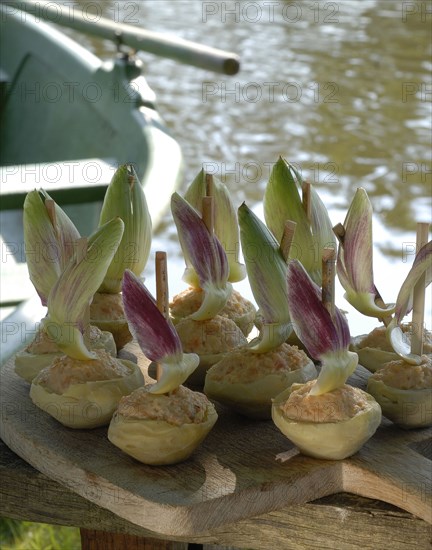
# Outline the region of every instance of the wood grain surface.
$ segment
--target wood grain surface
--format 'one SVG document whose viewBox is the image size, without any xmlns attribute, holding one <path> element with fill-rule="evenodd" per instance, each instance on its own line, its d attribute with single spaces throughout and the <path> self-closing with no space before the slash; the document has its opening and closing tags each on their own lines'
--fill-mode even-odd
<svg viewBox="0 0 432 550">
<path fill-rule="evenodd" d="M 354 456 L 343 461 L 325 461 L 302 456 L 270 421 L 252 421 L 219 408 L 220 417 L 214 429 L 195 454 L 187 461 L 179 465 L 164 467 L 151 467 L 138 463 L 110 444 L 106 436 L 107 428 L 84 431 L 66 429 L 33 405 L 28 395 L 29 385 L 14 374 L 12 361 L 3 367 L 1 379 L 1 394 L 2 412 L 0 420 L 1 437 L 13 451 L 41 472 L 87 500 L 160 537 L 186 540 L 229 528 L 232 524 L 262 515 L 274 514 L 275 518 L 291 505 L 301 505 L 332 494 L 346 492 L 390 503 L 430 523 L 432 518 L 431 483 L 431 429 L 403 431 L 385 420 L 372 439 Z M 368 373 L 360 367 L 353 383 L 363 388 Z M 285 462 L 278 462 L 276 456 L 285 452 Z M 147 366 L 140 356 L 140 366 Z M 138 353 L 132 345 L 129 350 Z"/>
</svg>

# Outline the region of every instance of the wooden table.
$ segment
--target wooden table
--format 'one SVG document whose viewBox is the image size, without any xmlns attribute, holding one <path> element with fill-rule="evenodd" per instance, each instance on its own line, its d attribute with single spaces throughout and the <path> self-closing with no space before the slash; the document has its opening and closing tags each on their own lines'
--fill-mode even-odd
<svg viewBox="0 0 432 550">
<path fill-rule="evenodd" d="M 354 457 L 341 461 L 321 461 L 302 456 L 271 423 L 250 421 L 221 408 L 218 423 L 195 456 L 183 464 L 167 467 L 150 467 L 138 464 L 108 443 L 104 428 L 89 431 L 71 430 L 62 427 L 28 401 L 28 384 L 17 378 L 9 361 L 2 369 L 0 423 L 7 443 L 39 469 L 35 469 L 0 442 L 0 514 L 7 517 L 81 528 L 83 549 L 187 549 L 187 543 L 264 550 L 326 548 L 349 549 L 431 549 L 432 446 L 430 429 L 407 431 L 397 429 L 385 420 L 375 436 Z M 355 383 L 364 387 L 366 371 L 359 369 Z M 287 461 L 282 464 L 275 461 L 276 453 L 288 451 Z M 113 487 L 119 490 L 112 496 Z"/>
<path fill-rule="evenodd" d="M 262 515 L 217 529 L 188 541 L 204 544 L 214 544 L 244 548 L 255 548 L 260 550 L 325 548 L 354 549 L 362 548 L 378 550 L 390 547 L 394 550 L 414 548 L 418 550 L 430 548 L 432 532 L 429 524 L 391 505 L 345 493 L 340 493 L 303 505 L 288 506 L 280 510 Z M 111 512 L 92 503 L 37 471 L 12 452 L 4 443 L 0 441 L 0 514 L 5 517 L 52 524 L 79 527 L 88 530 L 104 531 L 154 539 L 155 534 L 126 521 Z"/>
</svg>

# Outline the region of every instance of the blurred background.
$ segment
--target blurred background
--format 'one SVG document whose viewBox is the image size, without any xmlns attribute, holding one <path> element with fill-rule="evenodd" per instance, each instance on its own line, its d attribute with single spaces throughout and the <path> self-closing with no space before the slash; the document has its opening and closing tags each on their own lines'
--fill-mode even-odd
<svg viewBox="0 0 432 550">
<path fill-rule="evenodd" d="M 181 193 L 203 167 L 218 177 L 228 186 L 236 207 L 244 201 L 260 215 L 262 208 L 262 197 L 272 166 L 280 155 L 297 166 L 305 178 L 316 186 L 329 211 L 333 223 L 342 222 L 357 186 L 366 188 L 374 207 L 375 275 L 376 284 L 386 302 L 393 302 L 413 260 L 412 249 L 417 221 L 430 221 L 432 212 L 431 137 L 432 105 L 431 58 L 431 3 L 426 1 L 369 0 L 319 1 L 203 1 L 181 0 L 87 1 L 73 2 L 95 21 L 99 16 L 184 38 L 237 53 L 241 59 L 241 72 L 233 77 L 225 77 L 142 53 L 146 78 L 156 94 L 160 114 L 174 137 L 181 145 L 184 156 L 184 176 Z M 16 522 L 0 522 L 0 547 L 5 548 L 79 548 L 78 532 L 65 530 L 58 540 L 52 528 L 38 532 L 36 526 L 26 531 Z M 167 212 L 154 238 L 153 250 L 165 249 L 169 256 L 169 279 L 171 296 L 185 287 L 181 279 L 184 266 L 171 215 Z M 107 59 L 116 54 L 113 43 L 61 29 L 102 58 Z M 353 335 L 368 331 L 377 324 L 353 311 L 344 300 L 339 285 L 337 305 L 347 310 Z M 145 273 L 148 286 L 154 289 L 152 255 Z M 426 325 L 431 328 L 430 291 L 427 296 Z M 246 282 L 236 286 L 249 299 L 250 291 Z"/>
<path fill-rule="evenodd" d="M 356 188 L 362 186 L 367 190 L 374 209 L 374 265 L 376 285 L 386 302 L 393 302 L 414 258 L 416 221 L 431 221 L 432 58 L 431 5 L 428 1 L 346 0 L 337 2 L 304 0 L 240 1 L 144 0 L 62 1 L 72 18 L 75 10 L 94 24 L 102 17 L 231 51 L 241 56 L 241 71 L 233 77 L 220 75 L 140 52 L 146 79 L 156 94 L 159 112 L 168 129 L 181 146 L 185 158 L 181 193 L 202 168 L 220 178 L 228 186 L 236 207 L 244 201 L 260 216 L 262 209 L 262 197 L 273 165 L 280 156 L 293 163 L 306 179 L 315 185 L 328 209 L 333 223 L 343 222 Z M 183 262 L 171 213 L 167 212 L 155 235 L 153 249 L 166 249 L 169 259 L 170 296 L 186 287 L 181 280 Z M 116 44 L 61 27 L 62 31 L 106 61 L 116 55 Z M 342 290 L 337 284 L 337 304 L 348 311 L 352 335 L 366 332 L 375 326 L 376 321 L 357 314 L 343 298 Z M 154 262 L 151 256 L 145 272 L 147 286 L 154 292 Z M 253 298 L 245 281 L 236 287 L 248 298 Z M 431 325 L 430 292 L 428 293 L 426 324 Z"/>
<path fill-rule="evenodd" d="M 185 163 L 183 190 L 203 167 L 218 176 L 228 187 L 237 206 L 244 201 L 259 214 L 264 190 L 272 166 L 280 155 L 300 168 L 303 176 L 316 186 L 329 211 L 333 223 L 342 222 L 356 188 L 362 185 L 367 191 L 374 207 L 375 275 L 377 286 L 386 301 L 393 302 L 413 258 L 404 254 L 415 241 L 416 221 L 431 221 L 431 135 L 432 108 L 431 55 L 431 4 L 423 1 L 347 0 L 337 2 L 295 1 L 254 2 L 250 1 L 207 2 L 148 0 L 139 2 L 94 1 L 88 12 L 157 31 L 164 32 L 237 53 L 241 59 L 241 72 L 233 77 L 221 76 L 142 53 L 146 78 L 156 94 L 160 114 L 183 150 Z M 180 280 L 183 266 L 171 216 L 168 212 L 155 238 L 154 247 L 167 249 L 170 260 L 170 282 L 172 294 L 185 287 Z M 350 311 L 351 330 L 354 334 L 371 329 L 377 322 L 357 315 L 343 299 L 338 304 Z M 114 44 L 84 37 L 86 45 L 101 57 L 113 56 Z M 152 264 L 148 262 L 148 285 L 152 285 Z M 250 297 L 247 284 L 238 289 Z M 430 313 L 425 322 L 431 325 Z"/>
</svg>

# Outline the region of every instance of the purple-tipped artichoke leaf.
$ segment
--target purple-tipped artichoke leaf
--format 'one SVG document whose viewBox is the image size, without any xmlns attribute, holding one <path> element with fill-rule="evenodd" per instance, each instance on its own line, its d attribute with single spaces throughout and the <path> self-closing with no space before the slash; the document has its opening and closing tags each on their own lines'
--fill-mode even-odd
<svg viewBox="0 0 432 550">
<path fill-rule="evenodd" d="M 291 260 L 288 265 L 288 292 L 290 312 L 296 334 L 306 347 L 313 358 L 318 359 L 326 353 L 347 349 L 347 340 L 346 336 L 349 332 L 346 321 L 341 313 L 335 308 L 336 323 L 332 318 L 330 314 L 321 301 L 321 290 L 310 278 L 304 268 L 298 260 Z"/>
<path fill-rule="evenodd" d="M 287 276 L 289 305 L 291 316 L 296 334 L 305 345 L 312 357 L 319 359 L 321 355 L 335 348 L 337 344 L 337 334 L 329 313 L 321 302 L 320 295 L 320 290 L 307 274 L 304 268 L 298 260 L 291 260 L 288 265 Z"/>
<path fill-rule="evenodd" d="M 220 243 L 216 237 L 209 232 L 205 224 L 197 211 L 178 194 L 174 192 L 171 202 L 172 213 L 178 230 L 179 238 L 185 257 L 187 256 L 191 264 L 194 268 L 199 278 L 201 289 L 207 282 L 213 282 L 221 286 L 225 285 L 228 275 L 228 265 L 225 253 Z"/>
<path fill-rule="evenodd" d="M 212 177 L 213 185 L 213 194 L 215 215 L 214 226 L 214 231 L 224 250 L 227 256 L 229 268 L 228 282 L 237 282 L 244 279 L 246 275 L 245 266 L 239 262 L 240 253 L 239 246 L 239 233 L 237 213 L 234 207 L 227 187 L 219 180 L 215 177 Z M 206 173 L 202 169 L 197 176 L 189 186 L 184 196 L 186 201 L 202 215 L 202 201 L 207 193 L 207 188 Z M 189 283 L 188 275 L 184 274 L 184 280 Z"/>
<path fill-rule="evenodd" d="M 355 292 L 364 293 L 370 293 L 374 290 L 372 261 L 373 255 L 372 226 L 372 207 L 367 194 L 363 188 L 358 188 L 349 209 L 344 223 L 345 231 L 343 249 L 341 252 L 341 257 L 350 280 L 350 286 Z"/>
<path fill-rule="evenodd" d="M 182 355 L 182 349 L 180 341 L 174 327 L 170 321 L 165 318 L 158 308 L 154 299 L 148 290 L 138 277 L 131 270 L 126 270 L 124 274 L 123 283 L 123 302 L 126 317 L 130 325 L 131 331 L 146 357 L 155 362 L 166 362 L 171 358 L 175 358 L 178 362 Z"/>
</svg>

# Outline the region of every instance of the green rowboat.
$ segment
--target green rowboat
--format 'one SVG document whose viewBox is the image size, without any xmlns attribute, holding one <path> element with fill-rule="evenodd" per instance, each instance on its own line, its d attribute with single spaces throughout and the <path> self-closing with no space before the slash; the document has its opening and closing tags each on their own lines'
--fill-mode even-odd
<svg viewBox="0 0 432 550">
<path fill-rule="evenodd" d="M 180 181 L 182 172 L 182 153 L 179 145 L 166 128 L 156 108 L 155 95 L 146 82 L 140 61 L 134 54 L 138 49 L 206 69 L 232 75 L 240 69 L 237 57 L 230 53 L 100 18 L 94 23 L 77 10 L 70 14 L 70 3 L 66 6 L 52 2 L 22 0 L 14 2 L 4 1 L 0 6 L 0 189 L 2 270 L 0 305 L 16 305 L 28 297 L 29 286 L 24 257 L 21 209 L 27 192 L 35 188 L 44 188 L 68 212 L 82 235 L 89 235 L 97 226 L 101 201 L 116 168 L 123 163 L 133 163 L 144 189 L 155 228 L 169 203 L 170 196 Z M 103 61 L 45 20 L 116 42 L 118 54 L 111 60 Z"/>
</svg>

